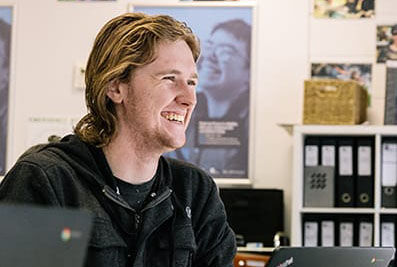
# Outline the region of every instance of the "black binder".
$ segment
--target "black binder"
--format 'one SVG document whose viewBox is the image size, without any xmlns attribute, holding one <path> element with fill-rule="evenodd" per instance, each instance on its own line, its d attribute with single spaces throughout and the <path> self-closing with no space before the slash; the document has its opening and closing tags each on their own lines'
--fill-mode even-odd
<svg viewBox="0 0 397 267">
<path fill-rule="evenodd" d="M 318 137 L 312 136 L 308 136 L 305 138 L 304 147 L 304 166 L 316 166 L 320 165 L 320 141 Z"/>
<path fill-rule="evenodd" d="M 319 218 L 319 216 L 315 214 L 306 214 L 303 216 L 302 231 L 302 240 L 303 246 L 308 247 L 316 247 L 320 245 L 320 234 L 321 226 L 320 222 L 321 218 Z"/>
<path fill-rule="evenodd" d="M 380 246 L 385 247 L 395 247 L 396 245 L 396 233 L 395 229 L 396 225 L 396 215 L 382 215 L 381 219 L 380 234 Z"/>
<path fill-rule="evenodd" d="M 382 172 L 381 175 L 382 195 L 381 193 L 382 201 L 382 207 L 389 208 L 396 208 L 397 206 L 396 188 L 397 164 L 397 138 L 389 137 L 384 137 L 382 140 L 382 147 L 381 168 Z"/>
<path fill-rule="evenodd" d="M 366 247 L 373 246 L 374 242 L 373 240 L 374 232 L 374 228 L 373 219 L 372 215 L 359 215 L 361 216 L 357 216 L 357 218 L 355 226 L 355 233 L 357 238 L 355 243 L 362 247 Z"/>
<path fill-rule="evenodd" d="M 338 152 L 337 150 L 338 158 L 338 166 L 336 174 L 336 207 L 354 207 L 354 142 L 353 138 L 345 137 L 338 140 Z"/>
<path fill-rule="evenodd" d="M 335 167 L 336 163 L 336 149 L 337 145 L 336 138 L 334 137 L 325 137 L 321 138 L 321 157 L 320 155 L 321 161 L 321 165 L 324 166 L 328 166 Z"/>
<path fill-rule="evenodd" d="M 373 207 L 374 203 L 374 141 L 372 137 L 368 137 L 362 138 L 360 137 L 356 139 L 357 167 L 356 180 L 355 201 L 356 207 Z"/>
<path fill-rule="evenodd" d="M 337 243 L 335 243 L 339 246 L 347 247 L 351 247 L 357 245 L 357 243 L 355 243 L 356 238 L 355 231 L 355 219 L 353 215 L 349 215 L 343 214 L 343 217 L 342 215 L 338 215 L 338 220 L 337 233 L 336 238 L 337 236 Z"/>
<path fill-rule="evenodd" d="M 319 226 L 320 232 L 319 230 L 320 236 L 320 245 L 324 247 L 334 247 L 336 243 L 336 231 L 337 221 L 335 216 L 333 215 L 322 216 Z"/>
</svg>

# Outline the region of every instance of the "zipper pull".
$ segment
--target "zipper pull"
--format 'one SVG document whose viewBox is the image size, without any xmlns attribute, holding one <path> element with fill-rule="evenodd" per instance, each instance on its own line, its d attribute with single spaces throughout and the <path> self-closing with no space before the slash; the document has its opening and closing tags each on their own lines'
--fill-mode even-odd
<svg viewBox="0 0 397 267">
<path fill-rule="evenodd" d="M 135 230 L 137 231 L 139 228 L 141 221 L 141 216 L 137 213 L 135 213 Z"/>
</svg>

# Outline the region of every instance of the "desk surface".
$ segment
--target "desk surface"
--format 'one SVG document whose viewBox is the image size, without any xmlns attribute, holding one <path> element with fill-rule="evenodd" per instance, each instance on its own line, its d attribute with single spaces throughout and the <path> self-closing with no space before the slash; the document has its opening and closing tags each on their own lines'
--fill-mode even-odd
<svg viewBox="0 0 397 267">
<path fill-rule="evenodd" d="M 238 247 L 237 250 L 239 252 L 271 252 L 276 248 L 272 247 Z"/>
</svg>

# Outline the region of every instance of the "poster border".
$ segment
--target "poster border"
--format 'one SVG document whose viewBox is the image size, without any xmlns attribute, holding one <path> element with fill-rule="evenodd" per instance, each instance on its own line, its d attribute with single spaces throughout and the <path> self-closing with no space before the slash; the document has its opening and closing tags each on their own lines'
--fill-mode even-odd
<svg viewBox="0 0 397 267">
<path fill-rule="evenodd" d="M 10 50 L 9 83 L 8 108 L 7 135 L 6 151 L 5 170 L 5 174 L 9 170 L 13 163 L 14 156 L 14 152 L 12 144 L 14 143 L 14 139 L 15 113 L 15 98 L 16 94 L 15 89 L 15 65 L 16 31 L 16 25 L 17 3 L 8 1 L 0 2 L 0 7 L 11 7 L 11 43 Z M 5 177 L 0 175 L 0 181 Z"/>
<path fill-rule="evenodd" d="M 257 70 L 257 34 L 257 5 L 256 1 L 228 2 L 209 2 L 205 1 L 201 2 L 195 2 L 162 3 L 157 2 L 131 3 L 128 4 L 127 12 L 134 12 L 134 6 L 145 7 L 247 7 L 251 9 L 251 16 L 252 20 L 251 31 L 250 80 L 250 92 L 249 123 L 248 166 L 248 177 L 240 178 L 214 178 L 215 181 L 219 186 L 224 187 L 237 185 L 238 186 L 252 186 L 254 182 L 255 158 L 255 148 L 254 144 L 255 136 L 255 117 L 256 119 L 255 110 L 256 106 Z"/>
</svg>

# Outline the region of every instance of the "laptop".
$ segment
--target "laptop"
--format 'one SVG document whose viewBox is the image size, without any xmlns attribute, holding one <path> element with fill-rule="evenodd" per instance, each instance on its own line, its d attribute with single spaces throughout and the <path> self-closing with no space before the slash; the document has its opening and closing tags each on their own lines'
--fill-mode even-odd
<svg viewBox="0 0 397 267">
<path fill-rule="evenodd" d="M 91 225 L 91 214 L 87 211 L 56 208 L 48 208 L 32 206 L 22 206 L 8 205 L 0 204 L 0 266 L 5 267 L 77 267 L 83 266 L 87 246 L 90 235 Z"/>
<path fill-rule="evenodd" d="M 379 247 L 281 247 L 274 250 L 271 258 L 266 267 L 345 267 L 382 267 L 395 266 L 393 265 L 389 265 L 394 257 L 395 249 L 393 248 Z"/>
</svg>

